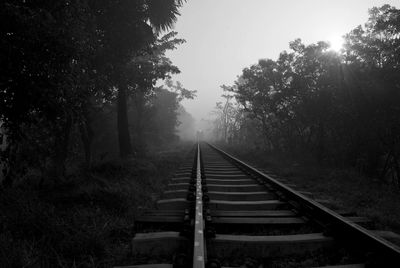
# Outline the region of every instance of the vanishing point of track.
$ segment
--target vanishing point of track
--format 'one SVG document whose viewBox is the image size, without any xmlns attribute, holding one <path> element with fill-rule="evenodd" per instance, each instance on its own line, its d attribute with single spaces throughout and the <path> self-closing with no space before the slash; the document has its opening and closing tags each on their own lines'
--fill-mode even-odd
<svg viewBox="0 0 400 268">
<path fill-rule="evenodd" d="M 157 209 L 145 211 L 136 221 L 136 233 L 132 243 L 132 266 L 126 267 L 155 267 L 159 268 L 178 267 L 330 267 L 400 267 L 400 248 L 382 238 L 387 232 L 368 230 L 371 222 L 364 218 L 355 216 L 353 212 L 331 210 L 311 198 L 309 193 L 298 192 L 278 178 L 254 168 L 213 146 L 205 143 L 197 143 L 191 156 L 175 174 L 163 195 L 157 204 Z"/>
</svg>

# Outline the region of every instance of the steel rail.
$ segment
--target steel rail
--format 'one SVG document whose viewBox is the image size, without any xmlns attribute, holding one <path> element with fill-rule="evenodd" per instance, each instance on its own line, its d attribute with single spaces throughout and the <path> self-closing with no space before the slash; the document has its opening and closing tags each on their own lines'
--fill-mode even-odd
<svg viewBox="0 0 400 268">
<path fill-rule="evenodd" d="M 202 182 L 201 173 L 201 163 L 200 159 L 201 155 L 200 150 L 200 145 L 198 142 L 197 147 L 197 159 L 196 186 L 195 221 L 194 235 L 193 260 L 193 268 L 204 268 L 206 260 L 206 253 L 204 237 L 204 229 L 203 204 Z"/>
<path fill-rule="evenodd" d="M 385 263 L 400 263 L 400 250 L 397 246 L 362 227 L 350 221 L 333 211 L 327 208 L 315 201 L 295 191 L 268 175 L 249 165 L 211 144 L 206 143 L 212 148 L 226 157 L 232 160 L 241 166 L 259 176 L 267 183 L 271 185 L 277 190 L 282 192 L 285 197 L 294 201 L 301 206 L 301 210 L 302 212 L 306 211 L 308 214 L 313 216 L 325 223 L 329 223 L 329 227 L 335 232 L 334 236 L 342 237 L 344 240 L 348 240 L 357 241 L 357 244 L 361 247 L 368 247 L 372 254 L 371 259 L 377 259 Z"/>
</svg>

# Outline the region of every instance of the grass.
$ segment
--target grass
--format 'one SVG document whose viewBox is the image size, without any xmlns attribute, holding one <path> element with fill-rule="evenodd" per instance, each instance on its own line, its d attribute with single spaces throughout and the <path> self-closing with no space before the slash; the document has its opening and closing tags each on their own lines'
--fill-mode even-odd
<svg viewBox="0 0 400 268">
<path fill-rule="evenodd" d="M 222 266 L 227 267 L 260 267 L 283 268 L 292 268 L 315 267 L 323 267 L 331 265 L 343 265 L 351 263 L 359 263 L 360 261 L 357 257 L 351 256 L 350 253 L 343 248 L 337 247 L 332 247 L 313 251 L 302 254 L 294 254 L 286 255 L 283 257 L 270 257 L 259 259 L 255 259 L 243 256 L 239 253 L 234 256 L 231 256 L 221 260 Z"/>
<path fill-rule="evenodd" d="M 125 264 L 129 258 L 130 241 L 134 234 L 134 220 L 140 208 L 150 208 L 154 206 L 156 201 L 166 185 L 169 178 L 192 147 L 183 146 L 172 150 L 149 154 L 145 159 L 133 159 L 125 161 L 111 161 L 95 163 L 89 172 L 76 172 L 70 176 L 68 180 L 46 185 L 40 188 L 27 181 L 23 182 L 11 189 L 3 190 L 0 194 L 0 255 L 1 267 L 108 267 Z"/>
<path fill-rule="evenodd" d="M 400 190 L 393 185 L 389 185 L 374 178 L 371 178 L 359 173 L 351 168 L 341 168 L 324 166 L 320 166 L 306 158 L 277 156 L 258 151 L 249 151 L 243 148 L 231 148 L 229 151 L 233 154 L 257 167 L 268 170 L 291 183 L 296 185 L 296 190 L 307 191 L 313 193 L 314 198 L 327 200 L 339 209 L 343 209 L 355 212 L 360 216 L 364 216 L 369 218 L 374 221 L 376 229 L 383 230 L 389 230 L 400 234 Z"/>
</svg>

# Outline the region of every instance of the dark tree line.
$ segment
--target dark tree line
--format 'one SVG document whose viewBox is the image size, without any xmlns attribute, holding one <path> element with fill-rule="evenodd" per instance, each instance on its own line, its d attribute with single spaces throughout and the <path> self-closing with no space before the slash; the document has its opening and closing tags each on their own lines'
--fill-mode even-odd
<svg viewBox="0 0 400 268">
<path fill-rule="evenodd" d="M 136 144 L 142 144 L 145 140 L 137 133 L 133 140 L 130 107 L 134 103 L 138 112 L 158 102 L 154 96 L 162 94 L 163 90 L 155 87 L 157 80 L 167 78 L 180 71 L 165 55 L 166 50 L 173 49 L 184 41 L 176 38 L 175 31 L 161 36 L 176 20 L 183 0 L 83 0 L 48 1 L 30 0 L 19 1 L 2 1 L 0 5 L 0 60 L 2 64 L 0 75 L 0 118 L 7 136 L 7 150 L 1 153 L 1 159 L 7 163 L 4 185 L 11 185 L 12 181 L 33 167 L 47 177 L 57 178 L 64 175 L 67 160 L 78 150 L 83 151 L 86 166 L 90 167 L 93 157 L 94 143 L 99 141 L 106 127 L 101 125 L 100 119 L 111 115 L 116 117 L 109 122 L 117 134 L 120 157 L 125 158 L 133 155 L 138 149 L 132 146 L 132 141 Z M 134 132 L 140 133 L 144 123 L 137 123 L 143 117 L 138 116 Z M 192 97 L 194 93 L 186 90 L 182 96 Z M 179 101 L 178 93 L 171 93 Z"/>
<path fill-rule="evenodd" d="M 365 26 L 359 26 L 346 35 L 344 47 L 341 52 L 331 51 L 327 42 L 305 45 L 298 39 L 290 43 L 291 52 L 283 51 L 277 60 L 266 59 L 246 68 L 231 87 L 222 87 L 228 92 L 226 104 L 217 106 L 218 117 L 215 130 L 222 140 L 235 144 L 249 144 L 267 150 L 296 155 L 308 154 L 321 163 L 340 165 L 351 165 L 371 175 L 393 179 L 395 183 L 399 183 L 400 173 L 400 16 L 400 10 L 387 5 L 377 8 L 372 8 L 369 12 L 369 18 Z"/>
</svg>

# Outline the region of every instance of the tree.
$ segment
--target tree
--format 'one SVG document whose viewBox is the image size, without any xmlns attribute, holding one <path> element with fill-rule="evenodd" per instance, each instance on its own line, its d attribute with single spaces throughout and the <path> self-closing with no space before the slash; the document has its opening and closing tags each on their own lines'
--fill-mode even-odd
<svg viewBox="0 0 400 268">
<path fill-rule="evenodd" d="M 184 89 L 180 82 L 173 83 L 172 81 L 168 80 L 165 86 L 161 86 L 157 87 L 153 90 L 151 95 L 147 96 L 146 102 L 138 102 L 133 99 L 132 102 L 132 108 L 129 114 L 132 119 L 131 129 L 136 141 L 140 141 L 140 144 L 135 144 L 136 153 L 143 154 L 145 151 L 145 147 L 149 145 L 154 146 L 162 146 L 178 140 L 177 132 L 177 128 L 180 123 L 178 119 L 180 107 L 180 102 L 185 98 L 193 98 L 195 92 Z M 138 109 L 137 105 L 140 105 L 140 109 Z M 146 124 L 141 124 L 143 120 Z M 141 97 L 139 100 L 143 100 Z"/>
<path fill-rule="evenodd" d="M 128 66 L 129 70 L 128 90 L 128 94 L 131 98 L 131 102 L 136 113 L 135 119 L 132 123 L 135 127 L 135 137 L 136 141 L 134 143 L 136 152 L 143 153 L 144 147 L 144 140 L 143 136 L 145 117 L 145 108 L 157 92 L 156 82 L 160 80 L 166 80 L 171 90 L 178 93 L 180 97 L 180 91 L 185 89 L 178 83 L 179 88 L 175 88 L 170 80 L 172 74 L 176 74 L 180 72 L 178 68 L 165 56 L 166 50 L 170 50 L 175 49 L 178 45 L 183 43 L 185 40 L 176 38 L 177 32 L 170 32 L 159 39 L 153 44 L 151 46 L 149 51 L 144 51 L 130 62 Z"/>
<path fill-rule="evenodd" d="M 76 1 L 66 2 L 42 1 L 38 2 L 26 1 L 3 1 L 0 6 L 2 23 L 0 30 L 2 38 L 0 42 L 1 60 L 6 63 L 0 76 L 0 116 L 4 122 L 9 140 L 9 149 L 6 153 L 10 165 L 15 165 L 8 170 L 16 172 L 15 154 L 21 149 L 19 145 L 23 139 L 36 148 L 36 154 L 41 155 L 42 161 L 38 166 L 43 166 L 47 158 L 51 157 L 53 175 L 57 176 L 64 173 L 64 165 L 68 152 L 68 146 L 73 122 L 81 112 L 82 104 L 91 89 L 90 87 L 83 87 L 83 84 L 90 83 L 91 79 L 88 64 L 95 40 L 94 33 L 86 30 L 93 22 L 91 17 L 87 13 L 88 7 L 85 2 Z M 7 174 L 5 183 L 10 185 L 12 174 Z M 42 134 L 48 135 L 48 139 L 39 139 Z M 41 134 L 36 133 L 37 129 L 42 129 Z"/>
<path fill-rule="evenodd" d="M 187 112 L 185 108 L 181 105 L 179 105 L 178 112 L 178 119 L 177 117 L 178 123 L 177 134 L 180 138 L 181 140 L 186 141 L 190 141 L 195 139 L 196 128 L 195 125 L 195 120 L 191 114 Z"/>
<path fill-rule="evenodd" d="M 354 98 L 358 113 L 358 120 L 362 122 L 364 132 L 368 131 L 369 149 L 363 153 L 371 174 L 377 172 L 381 155 L 385 155 L 386 160 L 380 176 L 383 177 L 392 170 L 397 174 L 400 174 L 399 163 L 399 127 L 399 117 L 398 102 L 400 98 L 399 91 L 399 79 L 398 70 L 400 62 L 399 54 L 400 48 L 400 42 L 398 37 L 400 32 L 400 22 L 399 10 L 388 5 L 377 8 L 372 8 L 369 13 L 370 17 L 364 27 L 360 26 L 346 35 L 345 57 L 351 77 L 354 81 L 353 94 L 357 94 L 360 98 Z"/>
<path fill-rule="evenodd" d="M 86 166 L 90 166 L 94 136 L 92 124 L 97 113 L 113 104 L 117 103 L 121 156 L 126 157 L 131 151 L 127 112 L 127 99 L 146 76 L 155 79 L 179 71 L 158 50 L 164 50 L 182 41 L 177 39 L 171 40 L 176 34 L 167 34 L 166 39 L 156 40 L 161 31 L 170 28 L 179 14 L 178 9 L 184 2 L 179 0 L 140 0 L 124 1 L 110 0 L 88 1 L 21 1 L 2 1 L 0 5 L 0 58 L 5 64 L 0 75 L 0 118 L 4 123 L 9 142 L 8 148 L 2 156 L 12 166 L 9 170 L 23 174 L 27 167 L 36 167 L 50 178 L 58 178 L 64 176 L 66 159 L 71 155 L 71 139 L 75 142 L 76 128 L 79 131 L 84 150 Z M 144 55 L 164 61 L 148 71 L 152 74 L 141 72 L 134 83 L 131 79 L 135 76 L 132 62 Z M 18 175 L 10 173 L 6 177 L 5 184 L 11 184 L 12 178 Z M 146 92 L 151 88 L 146 85 L 142 90 Z"/>
<path fill-rule="evenodd" d="M 240 129 L 247 127 L 259 133 L 262 138 L 264 149 L 292 155 L 309 155 L 320 163 L 351 165 L 370 175 L 385 177 L 392 174 L 395 181 L 400 184 L 400 126 L 398 104 L 400 100 L 399 54 L 400 50 L 400 10 L 387 5 L 377 8 L 371 8 L 368 22 L 363 26 L 359 26 L 346 35 L 346 44 L 341 54 L 331 51 L 328 44 L 324 42 L 306 45 L 298 38 L 289 44 L 291 50 L 282 52 L 277 60 L 261 60 L 256 64 L 243 69 L 242 73 L 229 90 L 241 106 L 235 109 L 245 111 L 246 120 L 240 120 Z M 223 111 L 222 104 L 218 110 Z"/>
<path fill-rule="evenodd" d="M 104 44 L 103 60 L 108 63 L 111 74 L 111 85 L 117 89 L 117 115 L 120 156 L 124 158 L 132 154 L 132 149 L 128 122 L 127 103 L 129 94 L 128 92 L 129 68 L 127 71 L 127 66 L 132 58 L 139 55 L 140 51 L 145 51 L 154 42 L 159 31 L 169 29 L 177 19 L 178 14 L 178 8 L 183 4 L 183 0 L 170 0 L 166 1 L 154 0 L 116 1 L 104 1 L 95 1 L 96 10 L 98 10 L 100 25 L 100 35 Z"/>
</svg>

